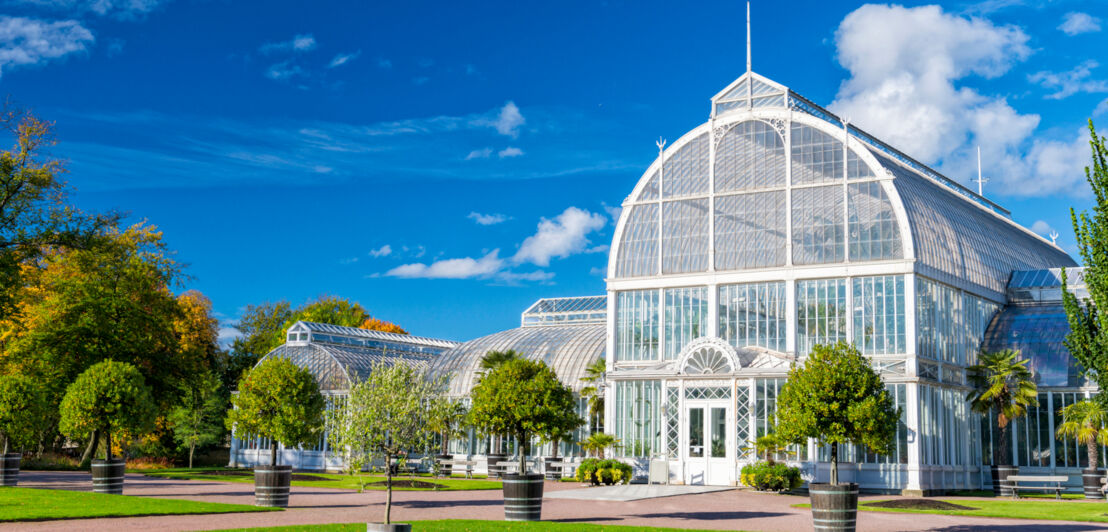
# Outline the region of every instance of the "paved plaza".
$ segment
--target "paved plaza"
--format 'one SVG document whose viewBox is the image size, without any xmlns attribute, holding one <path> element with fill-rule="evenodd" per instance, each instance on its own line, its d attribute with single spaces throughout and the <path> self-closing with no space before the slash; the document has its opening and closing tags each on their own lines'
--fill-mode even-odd
<svg viewBox="0 0 1108 532">
<path fill-rule="evenodd" d="M 808 502 L 806 497 L 764 494 L 735 490 L 712 491 L 700 493 L 673 494 L 674 490 L 657 490 L 667 496 L 626 501 L 602 500 L 619 495 L 611 489 L 597 488 L 597 499 L 566 498 L 558 494 L 581 493 L 578 483 L 546 483 L 546 490 L 553 495 L 544 502 L 543 518 L 550 521 L 733 530 L 796 531 L 812 530 L 809 512 L 790 505 Z M 381 517 L 385 493 L 377 490 L 361 494 L 347 490 L 293 487 L 289 509 L 284 512 L 120 518 L 3 524 L 0 530 L 67 531 L 205 530 L 226 528 L 376 521 Z M 938 515 L 860 512 L 859 531 L 896 531 L 939 530 L 944 531 L 1059 532 L 1106 530 L 1108 526 L 1085 523 L 958 517 Z M 393 520 L 464 519 L 502 520 L 502 495 L 499 490 L 439 492 L 394 492 Z M 253 504 L 253 484 L 242 483 L 170 480 L 128 474 L 125 492 L 130 495 L 244 504 Z M 20 486 L 69 489 L 88 489 L 87 473 L 23 472 Z M 643 488 L 632 486 L 628 493 L 644 494 Z M 1104 504 L 1108 514 L 1108 504 L 1074 501 L 1073 504 Z"/>
</svg>

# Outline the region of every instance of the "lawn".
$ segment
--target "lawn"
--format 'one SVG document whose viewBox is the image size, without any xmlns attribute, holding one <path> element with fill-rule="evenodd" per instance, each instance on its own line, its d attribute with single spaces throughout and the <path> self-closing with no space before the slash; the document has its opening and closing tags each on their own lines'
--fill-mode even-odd
<svg viewBox="0 0 1108 532">
<path fill-rule="evenodd" d="M 674 532 L 688 530 L 686 529 L 608 525 L 599 525 L 583 523 L 535 522 L 515 522 L 472 520 L 439 520 L 435 521 L 401 521 L 412 523 L 413 532 L 482 532 L 517 531 L 524 532 L 531 531 L 632 532 Z M 297 531 L 330 532 L 363 532 L 367 529 L 364 523 L 335 524 L 266 528 L 232 529 L 236 532 L 243 531 L 272 531 L 276 532 Z"/>
<path fill-rule="evenodd" d="M 436 478 L 424 475 L 409 476 L 401 475 L 394 478 L 394 490 L 418 491 L 500 490 L 502 486 L 501 482 L 481 479 L 448 478 Z M 292 486 L 346 489 L 358 490 L 364 482 L 366 490 L 384 490 L 385 477 L 379 474 L 354 476 L 343 474 L 315 473 L 293 473 Z M 200 480 L 230 482 L 253 483 L 253 471 L 246 469 L 216 468 L 198 468 L 193 470 L 185 469 L 146 470 L 136 472 L 153 477 L 189 480 Z M 414 486 L 404 484 L 409 482 L 415 482 Z"/>
<path fill-rule="evenodd" d="M 103 494 L 84 492 L 10 487 L 0 488 L 0 522 L 110 517 L 193 514 L 206 514 L 269 511 L 278 510 L 247 505 L 240 505 Z"/>
<path fill-rule="evenodd" d="M 953 504 L 966 507 L 970 509 L 949 510 L 894 508 L 873 507 L 874 504 L 887 502 L 883 500 L 867 500 L 859 503 L 859 511 L 936 514 L 975 517 L 992 517 L 1022 519 L 1096 522 L 1108 522 L 1108 506 L 1103 501 L 1099 502 L 1092 501 L 1088 502 L 1067 500 L 1033 500 L 1029 499 L 1013 500 L 951 499 L 922 499 L 922 500 Z M 810 504 L 798 504 L 793 507 L 809 508 Z"/>
</svg>

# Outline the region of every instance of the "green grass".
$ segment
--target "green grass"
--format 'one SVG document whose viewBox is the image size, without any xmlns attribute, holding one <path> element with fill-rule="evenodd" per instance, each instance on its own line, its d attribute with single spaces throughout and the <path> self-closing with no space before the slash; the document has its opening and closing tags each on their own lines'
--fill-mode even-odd
<svg viewBox="0 0 1108 532">
<path fill-rule="evenodd" d="M 9 487 L 0 488 L 0 522 L 135 516 L 228 513 L 243 512 L 272 511 L 276 509 L 245 505 L 227 504 L 92 493 L 86 492 Z"/>
<path fill-rule="evenodd" d="M 944 499 L 935 499 L 946 502 L 974 508 L 974 510 L 925 510 L 873 507 L 868 505 L 881 500 L 868 500 L 860 502 L 858 510 L 877 512 L 937 514 L 946 515 L 976 517 L 993 517 L 1019 519 L 1095 522 L 1108 522 L 1108 506 L 1103 502 L 1086 502 L 1047 500 L 1032 500 L 1026 499 L 1014 500 Z M 796 504 L 794 508 L 810 508 L 810 504 Z"/>
<path fill-rule="evenodd" d="M 995 497 L 994 491 L 989 490 L 954 490 L 946 492 L 946 496 L 969 497 Z M 1055 493 L 1032 493 L 1022 492 L 1019 497 L 1023 498 L 1046 499 L 1055 500 Z M 1084 493 L 1063 493 L 1061 498 L 1071 500 L 1085 500 Z"/>
<path fill-rule="evenodd" d="M 228 468 L 197 468 L 192 470 L 183 469 L 150 470 L 136 471 L 147 476 L 183 480 L 199 480 L 229 482 L 253 483 L 253 476 L 250 470 L 236 470 Z M 425 475 L 415 475 L 413 480 L 435 484 L 437 488 L 393 487 L 398 491 L 434 491 L 497 490 L 502 488 L 501 482 L 482 479 L 448 478 L 435 478 Z M 294 486 L 358 490 L 363 483 L 383 482 L 385 477 L 379 474 L 354 476 L 343 474 L 315 473 L 302 473 L 294 472 L 294 474 L 303 474 L 326 478 L 327 480 L 294 480 L 290 483 Z M 218 471 L 237 471 L 244 474 L 234 476 L 214 474 Z M 384 486 L 365 486 L 365 490 L 385 490 Z M 394 481 L 409 480 L 408 475 L 395 476 Z"/>
<path fill-rule="evenodd" d="M 684 531 L 688 529 L 589 524 L 585 523 L 533 522 L 515 522 L 472 520 L 440 520 L 436 521 L 401 521 L 412 523 L 413 532 L 456 532 L 543 531 L 567 531 L 598 532 L 602 531 L 619 532 L 671 532 Z M 231 529 L 223 532 L 267 531 L 280 532 L 291 531 L 338 532 L 363 532 L 367 529 L 364 523 L 332 524 L 285 527 L 238 529 Z"/>
</svg>

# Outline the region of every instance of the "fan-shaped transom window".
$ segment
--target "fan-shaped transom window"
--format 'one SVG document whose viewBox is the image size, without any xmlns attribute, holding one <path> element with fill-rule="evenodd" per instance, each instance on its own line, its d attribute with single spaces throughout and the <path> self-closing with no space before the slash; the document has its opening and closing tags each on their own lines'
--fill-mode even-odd
<svg viewBox="0 0 1108 532">
<path fill-rule="evenodd" d="M 697 348 L 691 352 L 685 364 L 683 373 L 690 375 L 724 374 L 733 372 L 733 367 L 731 361 L 718 347 L 707 345 Z"/>
</svg>

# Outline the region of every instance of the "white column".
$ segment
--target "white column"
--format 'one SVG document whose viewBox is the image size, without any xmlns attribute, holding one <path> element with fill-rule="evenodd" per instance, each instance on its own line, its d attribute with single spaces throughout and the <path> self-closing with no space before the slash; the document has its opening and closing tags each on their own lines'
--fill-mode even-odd
<svg viewBox="0 0 1108 532">
<path fill-rule="evenodd" d="M 908 472 L 907 483 L 902 491 L 921 493 L 922 489 L 921 467 L 922 457 L 919 404 L 920 400 L 918 383 L 907 383 L 906 388 L 906 423 L 908 431 L 908 462 L 907 466 Z"/>
<path fill-rule="evenodd" d="M 792 354 L 797 354 L 797 343 L 796 339 L 798 326 L 797 321 L 797 309 L 796 280 L 787 280 L 785 284 L 786 310 L 786 352 Z"/>
<path fill-rule="evenodd" d="M 714 284 L 709 284 L 707 288 L 707 296 L 708 310 L 706 318 L 709 321 L 703 329 L 704 333 L 703 336 L 715 337 L 719 337 L 719 329 L 718 331 L 719 319 L 718 292 L 718 285 Z"/>
</svg>

